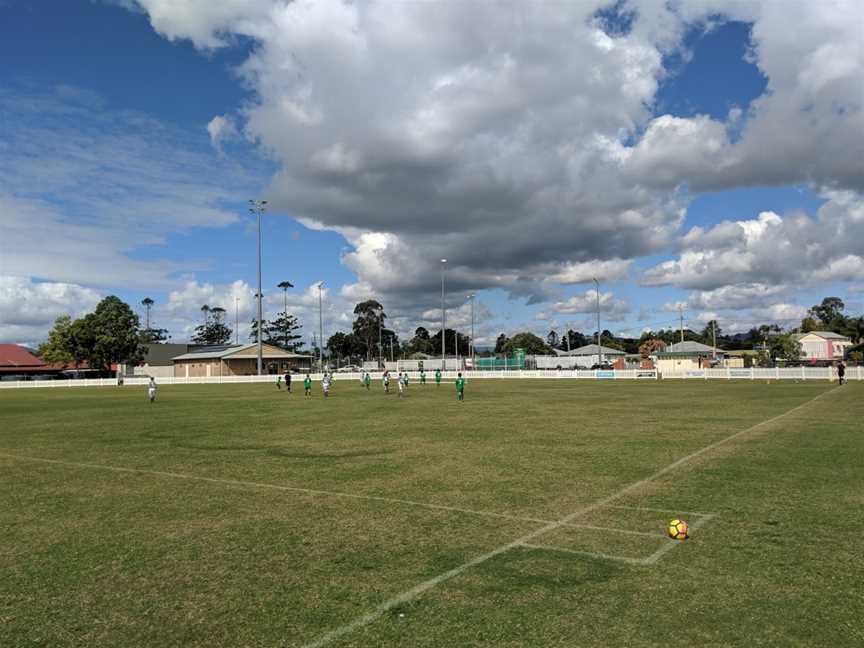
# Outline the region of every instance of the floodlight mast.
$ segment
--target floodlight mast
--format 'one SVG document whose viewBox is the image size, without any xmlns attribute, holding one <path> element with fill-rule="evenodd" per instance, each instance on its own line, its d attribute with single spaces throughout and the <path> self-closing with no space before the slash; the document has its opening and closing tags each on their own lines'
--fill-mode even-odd
<svg viewBox="0 0 864 648">
<path fill-rule="evenodd" d="M 475 321 L 474 316 L 474 301 L 477 293 L 472 293 L 467 297 L 470 301 L 471 307 L 471 329 L 470 352 L 470 356 L 472 364 L 472 371 L 475 366 L 475 344 L 474 335 L 475 337 L 474 326 Z"/>
<path fill-rule="evenodd" d="M 262 282 L 262 243 L 261 218 L 267 204 L 267 200 L 255 200 L 249 199 L 250 206 L 249 211 L 257 216 L 257 284 L 258 282 L 257 294 L 257 374 L 262 376 L 263 370 L 263 360 L 262 339 L 263 329 Z"/>
<path fill-rule="evenodd" d="M 441 261 L 441 299 L 442 321 L 441 335 L 442 347 L 441 351 L 442 359 L 442 369 L 444 369 L 446 365 L 446 321 L 445 298 L 445 291 L 444 276 L 447 260 L 442 258 Z"/>
<path fill-rule="evenodd" d="M 592 278 L 593 283 L 595 284 L 596 306 L 597 330 L 598 363 L 602 365 L 603 361 L 603 358 L 601 342 L 600 313 L 600 302 L 599 283 L 596 278 Z"/>
<path fill-rule="evenodd" d="M 324 285 L 323 281 L 318 282 L 319 302 L 319 362 L 321 371 L 324 372 L 323 357 L 323 321 L 322 298 L 322 289 Z"/>
</svg>

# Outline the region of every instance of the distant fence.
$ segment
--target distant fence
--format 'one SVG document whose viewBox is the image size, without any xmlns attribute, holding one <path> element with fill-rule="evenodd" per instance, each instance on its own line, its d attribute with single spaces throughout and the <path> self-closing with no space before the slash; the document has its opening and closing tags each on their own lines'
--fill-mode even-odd
<svg viewBox="0 0 864 648">
<path fill-rule="evenodd" d="M 522 370 L 500 371 L 463 371 L 463 376 L 470 380 L 553 379 L 628 380 L 684 379 L 767 380 L 837 380 L 836 369 L 829 367 L 789 367 L 785 368 L 724 368 L 665 372 L 661 375 L 657 370 L 640 369 L 624 370 Z M 96 378 L 92 379 L 58 380 L 0 381 L 0 389 L 27 388 L 116 387 L 119 382 L 114 378 Z M 157 378 L 157 385 L 275 383 L 277 375 L 254 376 L 172 377 Z M 364 374 L 360 372 L 332 373 L 334 380 L 360 382 Z M 142 387 L 148 385 L 149 379 L 145 377 L 123 377 L 123 387 Z M 859 381 L 864 380 L 864 367 L 847 368 L 846 379 Z M 441 378 L 450 381 L 457 377 L 457 371 L 444 371 Z M 381 371 L 369 372 L 371 379 L 380 383 L 383 375 Z M 416 383 L 420 377 L 419 371 L 408 371 L 410 381 Z M 302 382 L 303 374 L 294 374 L 293 381 L 295 386 Z M 321 381 L 322 373 L 310 374 L 312 381 Z M 427 382 L 434 382 L 434 372 L 426 371 Z M 391 378 L 395 380 L 395 374 L 391 371 Z"/>
<path fill-rule="evenodd" d="M 664 371 L 661 376 L 664 379 L 700 379 L 707 380 L 711 379 L 778 380 L 838 380 L 836 368 L 832 367 L 802 367 L 764 368 L 726 368 L 698 369 L 679 371 Z M 848 367 L 845 376 L 847 380 L 864 380 L 864 367 Z"/>
</svg>

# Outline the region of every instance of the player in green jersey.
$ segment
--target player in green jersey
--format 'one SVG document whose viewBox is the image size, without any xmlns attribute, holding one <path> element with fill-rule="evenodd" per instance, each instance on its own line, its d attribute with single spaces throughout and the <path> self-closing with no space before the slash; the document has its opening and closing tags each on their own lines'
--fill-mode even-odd
<svg viewBox="0 0 864 648">
<path fill-rule="evenodd" d="M 307 373 L 305 377 L 303 382 L 304 386 L 304 394 L 307 398 L 311 396 L 312 384 L 311 376 Z"/>
<path fill-rule="evenodd" d="M 371 383 L 371 377 L 369 373 L 370 372 L 366 372 L 363 378 L 363 384 L 367 390 L 368 391 L 369 391 Z"/>
<path fill-rule="evenodd" d="M 455 383 L 457 394 L 457 400 L 462 401 L 464 400 L 464 391 L 465 381 L 460 372 Z"/>
<path fill-rule="evenodd" d="M 435 372 L 435 377 L 436 387 L 440 387 L 441 382 L 442 374 L 440 369 L 436 369 Z"/>
</svg>

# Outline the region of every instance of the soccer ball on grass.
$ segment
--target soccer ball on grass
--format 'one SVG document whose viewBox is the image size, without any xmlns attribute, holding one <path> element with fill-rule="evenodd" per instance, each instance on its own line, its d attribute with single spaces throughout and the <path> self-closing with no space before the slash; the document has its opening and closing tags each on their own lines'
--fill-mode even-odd
<svg viewBox="0 0 864 648">
<path fill-rule="evenodd" d="M 685 540 L 689 538 L 689 527 L 686 521 L 679 519 L 674 519 L 667 525 L 667 532 L 670 538 L 677 540 Z"/>
</svg>

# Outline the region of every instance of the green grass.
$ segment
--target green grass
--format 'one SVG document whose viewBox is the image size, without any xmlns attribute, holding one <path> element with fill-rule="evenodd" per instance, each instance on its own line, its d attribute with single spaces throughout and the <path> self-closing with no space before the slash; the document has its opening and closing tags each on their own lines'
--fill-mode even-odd
<svg viewBox="0 0 864 648">
<path fill-rule="evenodd" d="M 628 487 L 687 455 L 795 408 L 794 412 L 739 436 L 581 516 L 530 542 L 569 551 L 515 547 L 474 565 L 336 640 L 332 646 L 666 646 L 684 641 L 693 645 L 864 646 L 864 569 L 861 564 L 864 511 L 864 384 L 721 382 L 474 381 L 469 384 L 465 403 L 456 403 L 452 385 L 412 385 L 407 399 L 362 390 L 355 382 L 336 382 L 330 399 L 277 392 L 272 385 L 163 386 L 151 407 L 140 388 L 1 390 L 0 401 L 0 646 L 303 646 L 373 610 L 395 596 Z M 671 541 L 654 536 L 680 510 L 709 514 L 694 534 L 650 565 L 584 555 L 590 553 L 642 560 Z"/>
</svg>

